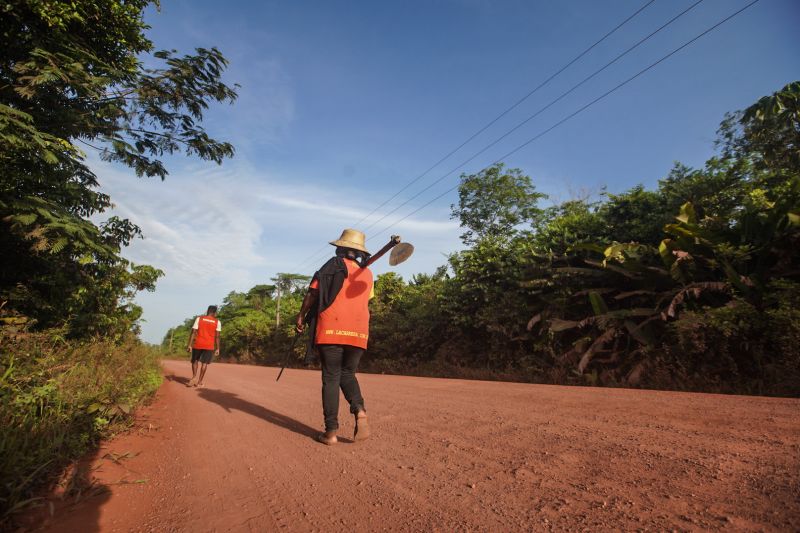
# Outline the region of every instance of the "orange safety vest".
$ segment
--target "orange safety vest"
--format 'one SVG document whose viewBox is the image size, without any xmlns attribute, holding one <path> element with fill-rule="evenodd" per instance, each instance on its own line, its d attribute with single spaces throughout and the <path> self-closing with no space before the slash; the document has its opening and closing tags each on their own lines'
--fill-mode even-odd
<svg viewBox="0 0 800 533">
<path fill-rule="evenodd" d="M 204 315 L 197 318 L 195 323 L 197 327 L 193 328 L 197 331 L 193 345 L 193 349 L 211 350 L 215 349 L 215 340 L 218 328 L 219 321 L 213 316 Z"/>
<path fill-rule="evenodd" d="M 354 260 L 344 259 L 349 274 L 344 280 L 341 289 L 331 305 L 320 314 L 317 325 L 315 340 L 315 344 L 338 344 L 354 346 L 366 349 L 369 335 L 369 316 L 368 301 L 374 296 L 373 275 L 369 268 L 361 268 Z M 310 288 L 318 288 L 318 283 L 316 279 L 311 283 Z"/>
</svg>

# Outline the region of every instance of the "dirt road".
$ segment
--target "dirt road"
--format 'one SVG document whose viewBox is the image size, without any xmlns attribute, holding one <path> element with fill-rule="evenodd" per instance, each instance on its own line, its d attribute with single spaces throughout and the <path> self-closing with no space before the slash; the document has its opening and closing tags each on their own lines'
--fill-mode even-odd
<svg viewBox="0 0 800 533">
<path fill-rule="evenodd" d="M 759 398 L 366 375 L 360 377 L 372 423 L 373 439 L 351 443 L 353 423 L 342 402 L 340 444 L 329 448 L 312 440 L 321 425 L 319 372 L 288 369 L 277 384 L 275 368 L 215 364 L 210 367 L 205 389 L 187 389 L 188 362 L 165 361 L 166 380 L 154 404 L 141 413 L 138 430 L 109 442 L 95 457 L 93 497 L 58 510 L 45 527 L 51 531 L 370 531 L 693 530 L 792 531 L 800 528 L 800 400 Z"/>
</svg>

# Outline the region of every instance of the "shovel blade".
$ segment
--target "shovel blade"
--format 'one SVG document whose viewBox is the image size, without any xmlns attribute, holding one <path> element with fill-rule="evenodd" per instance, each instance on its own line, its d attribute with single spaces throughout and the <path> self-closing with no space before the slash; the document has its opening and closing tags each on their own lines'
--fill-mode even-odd
<svg viewBox="0 0 800 533">
<path fill-rule="evenodd" d="M 406 260 L 413 254 L 414 250 L 414 246 L 409 243 L 398 243 L 392 250 L 390 254 L 389 263 L 392 266 L 398 265 Z"/>
</svg>

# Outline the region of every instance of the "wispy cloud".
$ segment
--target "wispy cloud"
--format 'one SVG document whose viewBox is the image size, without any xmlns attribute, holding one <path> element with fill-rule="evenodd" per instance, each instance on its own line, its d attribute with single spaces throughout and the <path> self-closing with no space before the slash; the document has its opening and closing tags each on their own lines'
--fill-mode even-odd
<svg viewBox="0 0 800 533">
<path fill-rule="evenodd" d="M 190 285 L 224 278 L 234 281 L 247 281 L 247 272 L 256 266 L 265 264 L 264 258 L 257 252 L 256 246 L 262 230 L 257 220 L 252 217 L 246 204 L 248 196 L 238 187 L 227 187 L 224 180 L 218 180 L 211 176 L 173 176 L 164 183 L 155 183 L 136 179 L 129 174 L 111 167 L 104 167 L 99 172 L 103 189 L 110 194 L 115 204 L 115 213 L 132 220 L 141 226 L 146 238 L 135 242 L 126 252 L 133 261 L 153 264 L 166 269 L 172 281 Z"/>
<path fill-rule="evenodd" d="M 143 295 L 139 300 L 145 310 L 144 337 L 151 341 L 158 341 L 168 327 L 201 310 L 209 303 L 219 302 L 230 290 L 243 290 L 267 280 L 277 272 L 300 270 L 310 274 L 318 266 L 313 259 L 301 264 L 303 259 L 318 252 L 320 262 L 328 253 L 327 242 L 336 238 L 341 230 L 370 213 L 363 207 L 376 201 L 368 196 L 356 197 L 349 191 L 336 192 L 316 190 L 310 185 L 304 187 L 299 196 L 291 176 L 275 176 L 252 171 L 245 162 L 240 165 L 234 161 L 221 166 L 190 164 L 174 169 L 165 182 L 138 179 L 122 168 L 94 160 L 92 166 L 100 177 L 102 189 L 110 195 L 115 205 L 114 214 L 131 219 L 142 228 L 145 238 L 134 242 L 124 253 L 133 262 L 155 265 L 167 272 L 154 295 Z M 430 218 L 410 217 L 392 229 L 417 245 L 417 253 L 404 274 L 431 270 L 444 262 L 444 255 L 457 243 L 458 225 L 434 209 Z M 377 226 L 381 229 L 412 209 L 408 206 Z M 388 207 L 369 218 L 374 221 L 388 211 Z M 385 266 L 378 265 L 375 272 L 380 273 Z M 314 202 L 308 198 L 325 198 Z M 377 248 L 382 242 L 371 244 Z"/>
<path fill-rule="evenodd" d="M 394 208 L 391 204 L 382 210 L 374 212 L 343 205 L 339 203 L 342 199 L 337 200 L 331 197 L 332 204 L 322 204 L 298 198 L 271 196 L 261 198 L 265 203 L 280 207 L 288 208 L 299 213 L 314 213 L 316 220 L 326 219 L 352 225 L 356 221 L 363 221 L 358 228 L 362 228 L 374 225 L 377 231 L 398 221 L 393 227 L 399 231 L 405 229 L 422 230 L 430 232 L 447 231 L 457 228 L 458 224 L 452 221 L 414 219 L 410 218 L 401 220 L 405 212 L 400 208 L 393 214 Z M 414 207 L 406 207 L 404 211 L 411 211 Z"/>
<path fill-rule="evenodd" d="M 246 45 L 235 50 L 226 78 L 241 85 L 237 90 L 239 95 L 234 105 L 217 109 L 212 113 L 210 122 L 214 127 L 215 133 L 221 137 L 233 141 L 239 152 L 245 153 L 257 149 L 261 146 L 277 144 L 283 139 L 295 116 L 295 101 L 291 78 L 278 58 L 265 56 Z"/>
<path fill-rule="evenodd" d="M 224 35 L 222 50 L 231 63 L 225 79 L 240 84 L 238 101 L 232 106 L 211 106 L 203 123 L 212 137 L 232 142 L 238 154 L 221 166 L 180 158 L 168 159 L 170 174 L 164 182 L 137 178 L 126 169 L 93 159 L 91 165 L 98 174 L 104 192 L 109 193 L 115 205 L 113 214 L 129 218 L 141 227 L 145 238 L 132 243 L 123 254 L 136 263 L 150 264 L 166 271 L 154 294 L 141 294 L 137 299 L 144 309 L 143 337 L 150 341 L 158 341 L 167 329 L 187 317 L 204 310 L 208 304 L 218 303 L 232 290 L 242 291 L 283 271 L 312 273 L 332 250 L 326 243 L 338 237 L 341 230 L 365 218 L 382 199 L 345 181 L 329 188 L 325 182 L 312 183 L 300 176 L 272 172 L 267 154 L 280 153 L 292 144 L 296 121 L 297 93 L 290 70 L 268 44 L 277 38 L 260 25 L 253 27 L 242 14 L 239 21 L 220 30 Z M 416 216 L 400 221 L 391 230 L 418 246 L 413 260 L 401 266 L 401 274 L 431 270 L 444 262 L 444 255 L 458 245 L 458 225 L 450 220 L 446 207 L 432 207 Z M 184 48 L 207 44 L 207 28 L 215 24 L 213 12 L 193 10 L 189 2 L 165 6 L 165 11 L 180 11 L 180 23 L 169 32 L 160 33 L 159 46 Z M 388 216 L 368 232 L 368 246 L 378 249 L 389 236 L 376 233 L 414 209 L 407 206 Z M 359 226 L 363 229 L 393 209 L 395 204 L 379 210 Z M 386 267 L 385 263 L 373 269 L 379 274 Z M 156 27 L 166 19 L 153 18 Z"/>
</svg>

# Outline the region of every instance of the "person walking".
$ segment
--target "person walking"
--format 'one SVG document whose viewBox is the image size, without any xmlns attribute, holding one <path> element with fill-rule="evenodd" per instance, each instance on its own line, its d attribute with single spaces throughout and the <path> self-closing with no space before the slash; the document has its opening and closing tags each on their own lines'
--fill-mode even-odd
<svg viewBox="0 0 800 533">
<path fill-rule="evenodd" d="M 296 321 L 296 331 L 302 334 L 308 322 L 311 338 L 310 344 L 319 352 L 322 369 L 322 397 L 325 431 L 317 437 L 320 442 L 329 445 L 337 444 L 339 400 L 339 389 L 343 394 L 355 419 L 354 441 L 369 438 L 370 432 L 365 404 L 356 375 L 359 363 L 367 347 L 369 335 L 369 315 L 368 302 L 374 296 L 373 274 L 365 265 L 369 255 L 365 245 L 365 233 L 352 229 L 345 229 L 338 240 L 329 243 L 337 248 L 335 256 L 325 263 L 313 276 Z"/>
<path fill-rule="evenodd" d="M 188 343 L 187 350 L 191 353 L 192 377 L 187 386 L 203 387 L 203 382 L 208 366 L 211 362 L 213 356 L 220 356 L 220 343 L 221 323 L 216 317 L 218 307 L 213 305 L 208 307 L 206 315 L 198 316 L 195 320 Z M 198 376 L 198 366 L 200 367 Z"/>
</svg>

